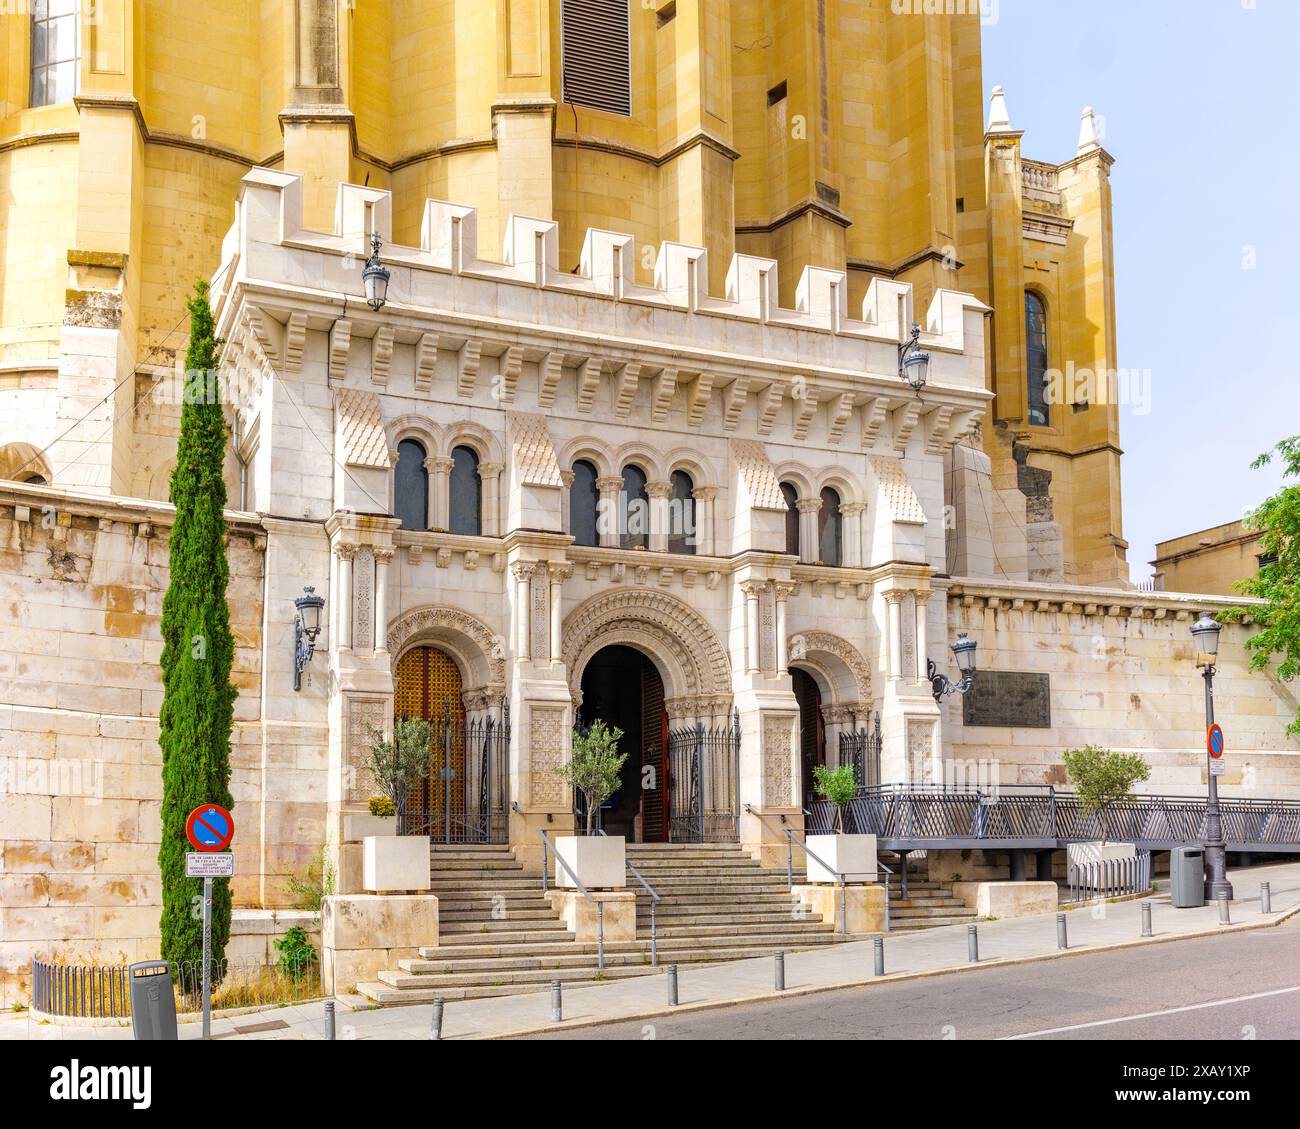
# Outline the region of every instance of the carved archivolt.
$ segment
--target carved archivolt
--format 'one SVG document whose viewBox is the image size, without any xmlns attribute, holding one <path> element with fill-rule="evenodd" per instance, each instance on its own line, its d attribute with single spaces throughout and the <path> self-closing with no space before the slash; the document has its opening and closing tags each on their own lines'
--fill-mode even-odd
<svg viewBox="0 0 1300 1129">
<path fill-rule="evenodd" d="M 631 645 L 647 653 L 660 669 L 668 697 L 689 697 L 729 695 L 731 691 L 731 668 L 725 651 L 710 623 L 683 601 L 660 591 L 633 588 L 594 596 L 570 613 L 564 623 L 562 656 L 569 674 L 571 692 L 576 696 L 580 693 L 581 677 L 588 661 L 603 647 L 618 644 Z"/>
<path fill-rule="evenodd" d="M 788 642 L 788 653 L 791 664 L 804 662 L 828 668 L 826 672 L 832 679 L 832 687 L 838 702 L 854 700 L 871 701 L 871 669 L 860 651 L 845 639 L 827 632 L 806 631 L 790 636 Z M 834 677 L 838 672 L 837 668 L 846 669 L 856 688 L 851 692 L 842 683 L 842 679 Z"/>
<path fill-rule="evenodd" d="M 431 605 L 417 608 L 405 613 L 394 622 L 387 635 L 388 647 L 395 663 L 407 646 L 423 644 L 445 646 L 470 669 L 461 673 L 470 682 L 483 681 L 486 691 L 496 691 L 505 687 L 505 646 L 502 637 L 477 618 L 458 608 Z"/>
</svg>

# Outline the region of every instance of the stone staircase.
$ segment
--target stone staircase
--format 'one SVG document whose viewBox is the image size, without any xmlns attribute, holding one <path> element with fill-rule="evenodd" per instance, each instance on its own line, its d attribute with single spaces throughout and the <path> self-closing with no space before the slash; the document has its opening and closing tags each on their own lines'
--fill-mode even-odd
<svg viewBox="0 0 1300 1129">
<path fill-rule="evenodd" d="M 506 845 L 433 846 L 431 853 L 431 892 L 439 897 L 439 943 L 379 974 L 378 980 L 357 985 L 357 991 L 381 1006 L 544 992 L 554 980 L 578 985 L 662 973 L 662 966 L 743 959 L 837 943 L 834 925 L 800 915 L 790 893 L 784 869 L 764 869 L 736 844 L 628 844 L 628 860 L 661 896 L 655 913 L 659 969 L 651 966 L 651 898 L 629 872 L 627 888 L 637 893 L 637 940 L 606 942 L 604 971 L 597 968 L 597 944 L 576 942 L 542 894 L 540 874 L 527 874 Z M 894 902 L 894 928 L 911 929 L 975 920 L 948 889 L 930 882 L 911 881 L 909 902 Z"/>
<path fill-rule="evenodd" d="M 972 909 L 954 895 L 952 885 L 908 877 L 908 899 L 902 899 L 897 881 L 891 882 L 891 930 L 901 932 L 952 925 L 974 923 L 977 919 Z"/>
</svg>

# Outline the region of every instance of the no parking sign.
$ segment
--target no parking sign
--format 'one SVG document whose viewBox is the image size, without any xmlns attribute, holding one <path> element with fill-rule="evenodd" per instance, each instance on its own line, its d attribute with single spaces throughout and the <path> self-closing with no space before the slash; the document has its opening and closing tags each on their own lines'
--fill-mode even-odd
<svg viewBox="0 0 1300 1129">
<path fill-rule="evenodd" d="M 185 833 L 189 842 L 197 851 L 206 853 L 223 851 L 229 847 L 234 835 L 234 823 L 230 812 L 223 807 L 213 804 L 207 804 L 194 809 L 188 816 L 185 827 Z"/>
</svg>

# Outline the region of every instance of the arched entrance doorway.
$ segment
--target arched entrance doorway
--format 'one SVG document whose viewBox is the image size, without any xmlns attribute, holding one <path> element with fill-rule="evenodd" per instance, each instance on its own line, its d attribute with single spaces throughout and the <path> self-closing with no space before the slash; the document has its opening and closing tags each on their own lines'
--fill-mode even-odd
<svg viewBox="0 0 1300 1129">
<path fill-rule="evenodd" d="M 406 651 L 398 661 L 395 674 L 394 718 L 423 718 L 431 725 L 430 774 L 408 798 L 404 831 L 408 834 L 425 834 L 444 839 L 450 834 L 457 820 L 463 819 L 466 810 L 455 784 L 464 777 L 464 729 L 465 717 L 459 668 L 448 654 L 433 647 L 419 646 Z"/>
<path fill-rule="evenodd" d="M 610 645 L 599 650 L 586 665 L 581 680 L 582 704 L 578 712 L 578 726 L 588 726 L 598 720 L 624 731 L 618 750 L 628 754 L 622 769 L 620 787 L 602 806 L 601 825 L 609 835 L 623 835 L 633 842 L 668 842 L 668 784 L 666 773 L 668 727 L 663 680 L 653 662 L 644 653 L 625 645 Z"/>
<path fill-rule="evenodd" d="M 793 685 L 793 691 L 799 706 L 801 760 L 803 788 L 803 802 L 805 806 L 817 798 L 814 785 L 814 767 L 827 764 L 825 723 L 823 715 L 821 691 L 815 679 L 803 669 L 793 668 L 789 671 Z"/>
<path fill-rule="evenodd" d="M 409 795 L 399 831 L 404 834 L 427 835 L 440 842 L 503 842 L 507 833 L 505 801 L 508 764 L 508 726 L 489 710 L 478 710 L 474 716 L 467 716 L 460 667 L 448 652 L 431 646 L 414 646 L 402 653 L 395 667 L 394 718 L 420 717 L 430 723 L 429 773 Z"/>
</svg>

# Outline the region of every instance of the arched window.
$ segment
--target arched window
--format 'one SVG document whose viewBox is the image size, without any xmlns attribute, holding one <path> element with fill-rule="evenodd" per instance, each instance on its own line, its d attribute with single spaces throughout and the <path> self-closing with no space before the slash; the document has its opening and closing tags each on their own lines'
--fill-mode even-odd
<svg viewBox="0 0 1300 1129">
<path fill-rule="evenodd" d="M 697 539 L 695 502 L 693 497 L 694 483 L 690 475 L 684 471 L 678 470 L 671 475 L 672 490 L 669 508 L 669 527 L 668 548 L 671 553 L 692 554 L 696 552 Z"/>
<path fill-rule="evenodd" d="M 800 514 L 798 508 L 798 492 L 794 486 L 788 483 L 782 483 L 780 488 L 786 505 L 785 528 L 785 553 L 796 557 L 800 556 Z"/>
<path fill-rule="evenodd" d="M 840 511 L 841 502 L 839 494 L 833 489 L 828 487 L 821 492 L 822 507 L 819 514 L 820 562 L 825 565 L 838 566 L 842 563 L 842 517 Z"/>
<path fill-rule="evenodd" d="M 1027 389 L 1028 423 L 1047 427 L 1049 423 L 1049 409 L 1047 399 L 1046 376 L 1048 368 L 1048 347 L 1047 316 L 1044 301 L 1036 294 L 1027 290 L 1025 297 L 1026 336 L 1027 350 Z"/>
<path fill-rule="evenodd" d="M 623 486 L 620 501 L 620 546 L 625 549 L 648 548 L 650 527 L 650 510 L 647 489 L 647 475 L 636 465 L 628 465 L 622 470 Z"/>
<path fill-rule="evenodd" d="M 452 450 L 452 466 L 450 476 L 450 516 L 449 531 L 455 534 L 478 536 L 482 531 L 482 486 L 479 471 L 479 458 L 475 451 L 465 446 L 458 446 Z"/>
<path fill-rule="evenodd" d="M 599 492 L 597 486 L 598 472 L 594 465 L 586 461 L 578 461 L 572 466 L 573 480 L 570 490 L 570 532 L 579 546 L 599 546 L 598 519 Z"/>
<path fill-rule="evenodd" d="M 399 518 L 403 529 L 423 530 L 428 527 L 428 473 L 424 464 L 427 456 L 425 447 L 413 438 L 400 441 L 398 448 L 398 460 L 395 472 L 395 516 Z"/>
</svg>

